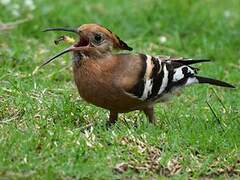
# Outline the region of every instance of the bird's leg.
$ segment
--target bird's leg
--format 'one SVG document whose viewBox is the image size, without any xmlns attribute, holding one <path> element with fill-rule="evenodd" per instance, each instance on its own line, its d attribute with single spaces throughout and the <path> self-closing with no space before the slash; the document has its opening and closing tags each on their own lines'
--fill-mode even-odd
<svg viewBox="0 0 240 180">
<path fill-rule="evenodd" d="M 156 118 L 154 113 L 154 109 L 153 106 L 149 106 L 145 108 L 144 107 L 143 111 L 148 119 L 150 123 L 151 123 L 155 124 L 156 122 Z"/>
<path fill-rule="evenodd" d="M 107 123 L 107 126 L 110 126 L 116 123 L 118 117 L 118 113 L 114 111 L 110 111 L 109 119 Z"/>
</svg>

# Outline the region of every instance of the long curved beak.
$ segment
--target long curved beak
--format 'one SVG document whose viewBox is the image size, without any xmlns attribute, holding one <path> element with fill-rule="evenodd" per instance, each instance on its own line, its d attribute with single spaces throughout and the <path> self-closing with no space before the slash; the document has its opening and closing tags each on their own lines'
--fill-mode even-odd
<svg viewBox="0 0 240 180">
<path fill-rule="evenodd" d="M 74 50 L 76 47 L 73 46 L 75 45 L 72 45 L 54 56 L 50 58 L 41 65 L 40 65 L 39 69 L 40 68 L 46 65 L 51 62 L 58 57 L 64 54 Z M 43 31 L 43 32 L 54 31 L 63 31 L 72 32 L 78 34 L 79 34 L 79 32 L 77 28 L 73 28 L 61 27 L 52 27 L 48 28 L 44 30 Z"/>
<path fill-rule="evenodd" d="M 78 34 L 78 29 L 77 28 L 73 28 L 61 27 L 51 27 L 49 28 L 48 28 L 44 30 L 43 31 L 43 32 L 54 31 L 63 31 L 72 32 Z"/>
<path fill-rule="evenodd" d="M 59 57 L 64 54 L 74 50 L 75 48 L 73 45 L 69 47 L 57 54 L 47 60 L 42 64 L 41 64 L 39 68 L 40 68 L 46 65 L 51 62 L 58 57 Z"/>
</svg>

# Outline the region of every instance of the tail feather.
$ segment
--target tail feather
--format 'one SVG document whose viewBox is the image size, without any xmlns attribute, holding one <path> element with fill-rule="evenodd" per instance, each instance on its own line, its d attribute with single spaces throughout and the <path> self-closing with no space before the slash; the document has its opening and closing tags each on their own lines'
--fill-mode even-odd
<svg viewBox="0 0 240 180">
<path fill-rule="evenodd" d="M 226 87 L 231 88 L 235 88 L 234 86 L 230 84 L 223 81 L 218 80 L 205 77 L 197 76 L 195 76 L 199 82 L 200 83 L 206 83 L 218 86 Z"/>
<path fill-rule="evenodd" d="M 180 63 L 184 65 L 188 65 L 200 63 L 205 62 L 209 62 L 212 60 L 206 59 L 199 59 L 195 60 L 189 59 L 182 59 L 180 60 L 173 60 L 173 62 L 175 62 Z"/>
</svg>

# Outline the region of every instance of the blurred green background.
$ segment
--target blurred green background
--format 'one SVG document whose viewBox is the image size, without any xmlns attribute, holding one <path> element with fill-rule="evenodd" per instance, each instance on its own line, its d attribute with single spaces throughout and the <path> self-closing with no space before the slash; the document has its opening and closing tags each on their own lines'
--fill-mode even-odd
<svg viewBox="0 0 240 180">
<path fill-rule="evenodd" d="M 79 0 L 57 1 L 45 0 L 41 1 L 27 0 L 0 0 L 0 174 L 0 178 L 66 179 L 93 178 L 153 178 L 164 177 L 187 178 L 239 177 L 240 169 L 239 149 L 240 123 L 240 93 L 239 89 L 240 51 L 240 0 L 221 1 L 215 0 L 204 0 L 200 1 L 190 0 L 179 1 L 149 0 L 135 0 L 131 1 L 123 0 L 95 0 L 89 1 Z M 110 29 L 117 34 L 133 48 L 135 53 L 139 52 L 154 55 L 165 55 L 212 59 L 214 63 L 200 65 L 201 70 L 200 74 L 217 78 L 230 82 L 236 86 L 235 90 L 206 86 L 195 86 L 186 88 L 180 97 L 174 97 L 170 102 L 156 106 L 158 121 L 156 126 L 149 124 L 143 114 L 138 112 L 132 112 L 121 116 L 116 126 L 109 130 L 105 130 L 105 123 L 108 116 L 107 111 L 88 104 L 80 98 L 74 85 L 72 77 L 70 55 L 64 56 L 34 74 L 33 71 L 48 57 L 63 49 L 65 45 L 55 46 L 53 42 L 62 33 L 56 32 L 42 33 L 43 29 L 54 26 L 63 26 L 76 27 L 85 23 L 98 23 Z M 95 124 L 91 129 L 85 128 L 90 124 Z M 214 112 L 213 113 L 205 101 L 209 103 Z"/>
</svg>

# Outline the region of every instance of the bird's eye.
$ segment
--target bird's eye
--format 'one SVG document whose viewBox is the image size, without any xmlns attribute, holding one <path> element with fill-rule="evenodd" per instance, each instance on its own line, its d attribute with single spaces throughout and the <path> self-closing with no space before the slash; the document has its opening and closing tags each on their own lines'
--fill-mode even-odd
<svg viewBox="0 0 240 180">
<path fill-rule="evenodd" d="M 97 43 L 101 43 L 103 39 L 101 34 L 95 34 L 94 39 L 95 42 Z"/>
</svg>

